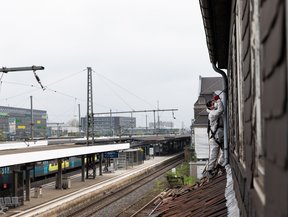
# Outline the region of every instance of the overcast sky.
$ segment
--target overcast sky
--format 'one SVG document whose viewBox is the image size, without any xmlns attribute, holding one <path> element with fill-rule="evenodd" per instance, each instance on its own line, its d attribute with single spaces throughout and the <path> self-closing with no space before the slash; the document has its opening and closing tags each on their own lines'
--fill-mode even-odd
<svg viewBox="0 0 288 217">
<path fill-rule="evenodd" d="M 94 112 L 124 111 L 156 109 L 158 102 L 160 110 L 174 108 L 179 109 L 175 114 L 176 119 L 173 119 L 172 112 L 159 112 L 161 121 L 173 121 L 176 127 L 189 127 L 193 114 L 193 106 L 198 97 L 199 89 L 199 77 L 218 76 L 212 69 L 209 59 L 199 4 L 197 0 L 48 0 L 10 0 L 1 2 L 0 22 L 1 26 L 0 55 L 0 67 L 30 66 L 34 65 L 45 66 L 45 71 L 36 71 L 43 85 L 48 89 L 42 91 L 36 81 L 32 71 L 5 73 L 1 79 L 0 105 L 17 107 L 30 108 L 30 96 L 33 96 L 33 109 L 47 110 L 49 122 L 65 122 L 78 117 L 78 104 L 81 104 L 81 115 L 85 117 L 87 100 L 87 67 L 93 67 L 93 90 Z M 145 114 L 136 115 L 138 126 L 145 126 Z M 148 122 L 153 122 L 153 114 L 147 114 Z"/>
</svg>

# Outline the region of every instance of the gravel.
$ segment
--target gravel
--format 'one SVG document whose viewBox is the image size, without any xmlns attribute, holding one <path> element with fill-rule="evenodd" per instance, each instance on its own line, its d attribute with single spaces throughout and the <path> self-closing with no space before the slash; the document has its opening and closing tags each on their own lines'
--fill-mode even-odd
<svg viewBox="0 0 288 217">
<path fill-rule="evenodd" d="M 117 216 L 122 217 L 131 216 L 136 211 L 142 207 L 156 196 L 163 190 L 158 188 L 155 189 L 155 184 L 159 181 L 165 182 L 165 178 L 166 177 L 162 176 L 142 186 L 128 195 L 127 195 L 116 202 L 112 204 L 111 204 L 104 209 L 94 214 L 93 217 L 110 217 Z M 127 210 L 125 210 L 129 207 L 131 207 Z M 113 195 L 110 196 L 113 197 Z"/>
</svg>

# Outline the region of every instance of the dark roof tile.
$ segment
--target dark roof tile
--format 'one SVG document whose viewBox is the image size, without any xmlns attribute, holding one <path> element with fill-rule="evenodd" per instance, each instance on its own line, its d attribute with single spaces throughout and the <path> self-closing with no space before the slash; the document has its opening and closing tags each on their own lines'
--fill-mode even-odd
<svg viewBox="0 0 288 217">
<path fill-rule="evenodd" d="M 176 217 L 191 216 L 196 217 L 227 216 L 227 211 L 225 195 L 226 179 L 226 173 L 224 170 L 223 173 L 218 175 L 211 180 L 207 179 L 203 179 L 198 183 L 191 187 L 184 190 L 180 190 L 179 193 L 175 193 L 170 195 L 170 199 L 164 200 L 163 201 L 154 212 L 153 215 L 154 217 L 159 216 L 171 216 Z"/>
<path fill-rule="evenodd" d="M 201 77 L 201 86 L 200 95 L 203 94 L 211 94 L 215 91 L 217 90 L 221 90 L 221 92 L 224 88 L 223 81 L 222 77 Z"/>
</svg>

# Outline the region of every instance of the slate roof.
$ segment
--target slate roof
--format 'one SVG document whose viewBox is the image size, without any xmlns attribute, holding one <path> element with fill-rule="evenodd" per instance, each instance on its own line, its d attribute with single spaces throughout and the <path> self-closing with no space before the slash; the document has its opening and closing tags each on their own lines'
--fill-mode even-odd
<svg viewBox="0 0 288 217">
<path fill-rule="evenodd" d="M 200 115 L 196 118 L 194 123 L 192 124 L 196 125 L 200 125 L 207 126 L 208 124 L 208 114 L 207 111 L 205 115 Z"/>
<path fill-rule="evenodd" d="M 194 124 L 197 125 L 202 125 L 206 126 L 207 124 L 208 118 L 208 114 L 206 111 L 206 101 L 211 100 L 215 91 L 218 90 L 222 91 L 224 88 L 223 81 L 222 77 L 201 77 L 200 75 L 200 91 L 199 96 L 197 100 L 194 104 L 194 114 L 195 120 Z M 200 107 L 200 109 L 202 109 L 200 113 L 198 112 Z M 195 109 L 199 109 L 196 113 Z"/>
<path fill-rule="evenodd" d="M 189 216 L 198 217 L 211 217 L 228 216 L 228 210 L 226 206 L 225 190 L 226 184 L 226 174 L 225 169 L 215 177 L 211 179 L 204 178 L 193 186 L 183 190 L 178 193 L 170 195 L 170 197 L 165 198 L 154 211 L 152 216 L 155 217 L 185 217 Z"/>
<path fill-rule="evenodd" d="M 200 91 L 200 95 L 207 94 L 211 94 L 215 91 L 217 90 L 221 90 L 221 92 L 224 88 L 223 81 L 222 77 L 202 77 L 199 79 L 201 79 L 200 83 L 201 87 Z"/>
</svg>

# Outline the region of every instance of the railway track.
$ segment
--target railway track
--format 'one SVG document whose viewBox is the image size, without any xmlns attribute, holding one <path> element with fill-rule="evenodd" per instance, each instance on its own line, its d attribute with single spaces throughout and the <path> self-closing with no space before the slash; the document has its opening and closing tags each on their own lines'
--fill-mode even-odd
<svg viewBox="0 0 288 217">
<path fill-rule="evenodd" d="M 117 201 L 126 196 L 130 194 L 140 188 L 144 185 L 152 181 L 163 174 L 167 171 L 183 162 L 183 155 L 179 155 L 170 161 L 168 161 L 159 165 L 153 169 L 146 172 L 140 176 L 138 176 L 132 179 L 126 184 L 120 188 L 114 189 L 93 199 L 86 203 L 78 206 L 65 212 L 60 214 L 61 217 L 77 217 L 81 216 L 85 217 L 90 216 L 104 216 L 102 215 L 111 216 L 121 216 L 121 213 L 124 213 L 132 204 L 125 204 L 125 207 L 121 207 L 118 205 L 114 205 Z"/>
<path fill-rule="evenodd" d="M 144 205 L 139 209 L 138 210 L 134 210 L 133 213 L 131 213 L 130 217 L 143 217 L 150 216 L 158 207 L 159 206 L 162 204 L 162 200 L 161 199 L 159 199 L 168 194 L 173 190 L 169 189 L 166 193 L 165 191 L 163 196 L 163 192 L 162 192 L 156 196 Z"/>
</svg>

